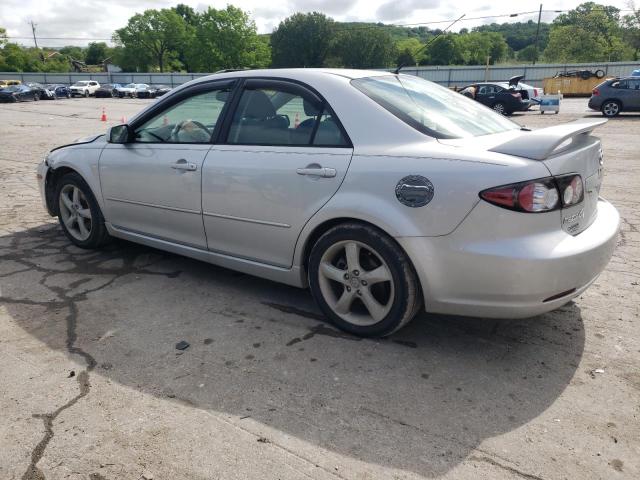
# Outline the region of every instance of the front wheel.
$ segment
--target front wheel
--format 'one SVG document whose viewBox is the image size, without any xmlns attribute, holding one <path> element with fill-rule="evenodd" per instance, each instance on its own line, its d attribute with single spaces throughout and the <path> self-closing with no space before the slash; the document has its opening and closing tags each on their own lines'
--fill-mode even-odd
<svg viewBox="0 0 640 480">
<path fill-rule="evenodd" d="M 319 238 L 313 247 L 309 259 L 309 282 L 312 293 L 325 315 L 339 328 L 355 335 L 366 337 L 380 337 L 388 335 L 401 328 L 413 318 L 422 304 L 422 297 L 416 274 L 407 256 L 390 237 L 373 227 L 356 223 L 347 223 L 332 228 Z"/>
<path fill-rule="evenodd" d="M 34 101 L 39 101 L 40 97 L 39 98 L 39 94 L 35 93 L 37 94 L 34 94 Z"/>
<path fill-rule="evenodd" d="M 88 249 L 100 247 L 107 242 L 109 238 L 101 211 L 97 202 L 88 185 L 81 176 L 76 173 L 68 173 L 59 180 L 56 190 L 56 194 L 59 222 L 66 236 L 78 247 Z"/>
<path fill-rule="evenodd" d="M 621 107 L 620 103 L 614 100 L 609 100 L 604 103 L 601 108 L 602 114 L 607 117 L 615 117 L 620 113 Z"/>
<path fill-rule="evenodd" d="M 85 98 L 88 98 L 89 96 L 89 91 L 87 90 L 85 90 L 84 95 Z"/>
</svg>

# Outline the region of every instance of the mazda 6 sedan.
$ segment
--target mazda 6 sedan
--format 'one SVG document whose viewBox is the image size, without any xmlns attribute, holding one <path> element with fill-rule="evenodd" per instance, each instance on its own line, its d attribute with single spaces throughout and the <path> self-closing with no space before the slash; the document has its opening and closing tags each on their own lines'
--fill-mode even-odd
<svg viewBox="0 0 640 480">
<path fill-rule="evenodd" d="M 606 119 L 588 119 L 532 131 L 455 92 L 413 76 L 383 72 L 347 70 L 288 69 L 228 72 L 199 78 L 171 91 L 125 124 L 112 127 L 107 132 L 52 150 L 38 168 L 39 184 L 47 211 L 57 217 L 68 239 L 81 248 L 97 248 L 114 236 L 298 287 L 309 287 L 321 310 L 340 328 L 360 336 L 385 336 L 402 327 L 420 311 L 498 318 L 530 317 L 558 308 L 583 292 L 608 264 L 617 240 L 620 219 L 616 209 L 599 195 L 603 174 L 603 155 L 599 139 L 590 133 Z"/>
</svg>

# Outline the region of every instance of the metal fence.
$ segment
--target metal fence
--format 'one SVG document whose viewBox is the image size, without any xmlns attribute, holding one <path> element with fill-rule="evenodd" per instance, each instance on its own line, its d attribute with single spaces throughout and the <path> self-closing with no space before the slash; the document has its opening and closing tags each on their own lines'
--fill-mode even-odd
<svg viewBox="0 0 640 480">
<path fill-rule="evenodd" d="M 608 63 L 551 64 L 497 66 L 448 66 L 410 67 L 403 68 L 403 73 L 416 75 L 446 86 L 461 86 L 471 83 L 485 81 L 503 81 L 515 75 L 525 75 L 525 82 L 534 86 L 541 87 L 544 78 L 553 77 L 557 72 L 584 69 L 595 70 L 599 69 L 604 70 L 606 75 L 613 76 L 629 76 L 632 70 L 640 68 L 640 62 L 610 62 Z M 24 73 L 0 72 L 0 80 L 7 79 L 17 79 L 23 82 L 54 83 L 70 84 L 80 80 L 95 80 L 102 83 L 144 83 L 154 85 L 168 85 L 173 87 L 202 76 L 210 75 L 206 73 L 51 73 Z"/>
</svg>

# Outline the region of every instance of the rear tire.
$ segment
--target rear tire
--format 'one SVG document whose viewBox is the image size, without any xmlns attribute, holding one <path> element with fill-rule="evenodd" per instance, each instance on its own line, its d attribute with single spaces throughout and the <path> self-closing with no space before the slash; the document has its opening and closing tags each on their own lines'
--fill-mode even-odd
<svg viewBox="0 0 640 480">
<path fill-rule="evenodd" d="M 622 109 L 620 102 L 613 100 L 607 100 L 602 104 L 601 109 L 602 114 L 606 117 L 610 118 L 614 117 L 618 115 Z"/>
<path fill-rule="evenodd" d="M 101 210 L 89 186 L 79 174 L 73 172 L 64 175 L 57 183 L 55 197 L 59 222 L 67 238 L 75 245 L 84 249 L 90 249 L 99 248 L 110 240 Z"/>
<path fill-rule="evenodd" d="M 494 111 L 503 115 L 507 115 L 506 107 L 504 103 L 500 102 L 496 102 L 492 107 Z"/>
<path fill-rule="evenodd" d="M 345 223 L 332 228 L 320 237 L 313 247 L 309 259 L 309 282 L 312 293 L 323 313 L 339 328 L 349 333 L 364 337 L 381 337 L 389 335 L 406 325 L 416 315 L 422 304 L 422 296 L 417 276 L 409 259 L 399 246 L 386 234 L 371 226 L 357 223 Z"/>
</svg>

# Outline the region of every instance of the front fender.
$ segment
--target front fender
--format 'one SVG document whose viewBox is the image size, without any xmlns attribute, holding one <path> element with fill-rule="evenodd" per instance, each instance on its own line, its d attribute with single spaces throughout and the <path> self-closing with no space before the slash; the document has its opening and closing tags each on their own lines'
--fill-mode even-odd
<svg viewBox="0 0 640 480">
<path fill-rule="evenodd" d="M 99 175 L 99 160 L 104 144 L 87 143 L 69 146 L 52 151 L 48 156 L 47 161 L 50 170 L 49 175 L 54 174 L 62 168 L 68 168 L 78 173 L 88 184 L 100 207 L 103 212 L 105 211 L 100 184 Z"/>
</svg>

